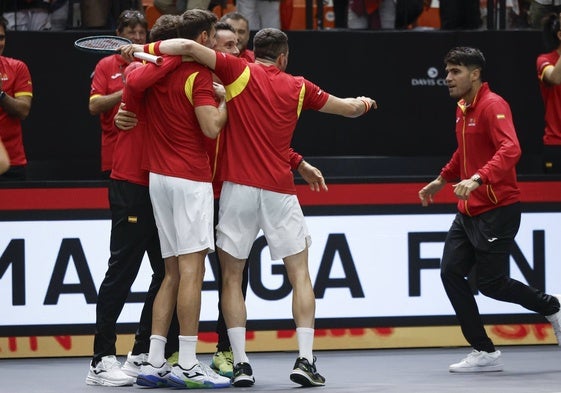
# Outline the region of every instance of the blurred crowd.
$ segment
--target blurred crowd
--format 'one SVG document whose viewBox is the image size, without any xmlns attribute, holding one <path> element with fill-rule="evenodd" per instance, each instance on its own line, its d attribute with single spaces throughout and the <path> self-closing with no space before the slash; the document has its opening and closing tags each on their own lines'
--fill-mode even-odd
<svg viewBox="0 0 561 393">
<path fill-rule="evenodd" d="M 143 12 L 160 14 L 179 14 L 188 9 L 197 8 L 207 9 L 219 14 L 233 11 L 237 11 L 246 16 L 255 30 L 265 27 L 277 27 L 285 30 L 306 28 L 305 17 L 306 0 L 5 0 L 0 2 L 4 18 L 8 21 L 8 30 L 57 31 L 71 29 L 115 29 L 118 16 L 123 10 L 136 9 Z M 489 24 L 487 18 L 489 9 L 493 9 L 493 23 L 497 24 L 498 18 L 502 15 L 506 21 L 505 28 L 510 29 L 531 28 L 540 29 L 544 15 L 561 11 L 561 0 L 401 0 L 322 0 L 324 19 L 323 23 L 316 22 L 318 28 L 381 29 L 431 29 L 454 30 L 485 29 Z M 500 9 L 503 2 L 505 10 Z M 313 0 L 314 5 L 318 4 L 317 0 Z"/>
</svg>

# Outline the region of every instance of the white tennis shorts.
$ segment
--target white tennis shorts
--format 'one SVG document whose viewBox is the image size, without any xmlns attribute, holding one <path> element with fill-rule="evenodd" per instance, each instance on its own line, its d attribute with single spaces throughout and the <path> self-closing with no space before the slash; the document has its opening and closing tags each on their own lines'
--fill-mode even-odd
<svg viewBox="0 0 561 393">
<path fill-rule="evenodd" d="M 263 231 L 268 244 L 272 260 L 278 260 L 298 253 L 311 245 L 311 240 L 301 207 L 295 195 L 279 193 L 229 182 L 224 182 L 220 198 L 216 245 L 236 258 L 241 259 L 247 259 L 260 229 Z"/>
<path fill-rule="evenodd" d="M 212 184 L 208 182 L 201 182 L 157 174 L 149 173 L 149 190 L 160 241 L 163 258 L 193 253 L 208 249 L 209 253 L 214 251 L 214 241 L 213 218 L 214 213 Z"/>
</svg>

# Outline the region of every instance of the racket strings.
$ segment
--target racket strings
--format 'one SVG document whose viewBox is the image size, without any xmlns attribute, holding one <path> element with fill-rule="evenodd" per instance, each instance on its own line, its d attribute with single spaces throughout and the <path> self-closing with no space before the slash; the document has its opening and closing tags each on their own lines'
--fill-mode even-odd
<svg viewBox="0 0 561 393">
<path fill-rule="evenodd" d="M 128 42 L 120 39 L 110 38 L 92 38 L 94 39 L 84 40 L 79 43 L 82 47 L 91 49 L 114 50 L 128 43 Z"/>
</svg>

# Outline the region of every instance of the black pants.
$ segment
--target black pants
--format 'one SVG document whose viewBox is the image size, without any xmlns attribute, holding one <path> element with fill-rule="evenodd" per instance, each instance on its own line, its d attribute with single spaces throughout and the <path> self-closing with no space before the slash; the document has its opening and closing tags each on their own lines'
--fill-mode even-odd
<svg viewBox="0 0 561 393">
<path fill-rule="evenodd" d="M 216 333 L 218 334 L 217 351 L 225 351 L 230 349 L 231 345 L 227 332 L 227 328 L 222 311 L 221 303 L 222 291 L 222 279 L 219 256 L 217 252 L 209 254 L 210 263 L 214 265 L 213 269 L 214 273 L 215 271 L 219 297 L 218 306 L 218 311 L 219 311 L 216 328 Z M 242 286 L 243 296 L 245 300 L 248 284 L 248 269 L 249 261 L 246 261 L 243 273 Z M 214 224 L 216 228 L 218 220 L 219 199 L 214 199 Z"/>
<path fill-rule="evenodd" d="M 110 245 L 110 256 L 106 273 L 99 290 L 96 311 L 96 331 L 94 341 L 94 353 L 92 364 L 96 365 L 103 356 L 116 354 L 116 322 L 123 308 L 140 268 L 146 251 L 153 271 L 152 279 L 146 295 L 132 353 L 136 354 L 148 352 L 151 332 L 153 302 L 163 279 L 165 272 L 156 225 L 150 200 L 148 187 L 122 181 L 109 180 L 109 199 L 112 218 Z M 175 316 L 170 329 L 166 351 L 169 355 L 178 349 L 178 324 Z"/>
<path fill-rule="evenodd" d="M 480 351 L 495 352 L 494 345 L 487 335 L 472 291 L 466 277 L 475 268 L 477 288 L 483 295 L 499 300 L 516 304 L 545 316 L 559 311 L 559 301 L 554 297 L 511 278 L 507 275 L 511 248 L 520 223 L 521 214 L 519 202 L 505 207 L 500 207 L 475 217 L 471 217 L 458 213 L 446 237 L 441 268 L 441 277 L 444 287 L 457 316 L 464 336 L 473 348 Z"/>
</svg>

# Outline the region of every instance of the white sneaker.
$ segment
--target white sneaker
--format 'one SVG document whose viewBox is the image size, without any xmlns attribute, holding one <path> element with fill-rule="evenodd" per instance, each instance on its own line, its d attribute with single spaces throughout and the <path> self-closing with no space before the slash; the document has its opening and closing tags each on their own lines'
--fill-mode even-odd
<svg viewBox="0 0 561 393">
<path fill-rule="evenodd" d="M 158 367 L 153 366 L 150 362 L 143 362 L 140 368 L 138 375 L 136 379 L 136 384 L 140 386 L 155 387 L 165 387 L 170 386 L 168 378 L 171 372 L 171 366 L 165 361 L 162 366 Z"/>
<path fill-rule="evenodd" d="M 94 367 L 90 365 L 90 369 L 86 379 L 86 384 L 91 385 L 116 386 L 131 386 L 135 381 L 136 379 L 124 373 L 121 369 L 121 364 L 114 355 L 110 355 L 102 357 L 101 361 Z"/>
<path fill-rule="evenodd" d="M 182 368 L 179 364 L 175 364 L 172 369 L 168 382 L 170 386 L 181 388 L 222 388 L 229 387 L 231 383 L 229 378 L 219 375 L 207 365 L 199 362 L 189 369 Z"/>
<path fill-rule="evenodd" d="M 500 358 L 501 354 L 500 350 L 490 353 L 482 351 L 473 350 L 468 356 L 458 363 L 453 364 L 449 366 L 449 371 L 452 372 L 461 373 L 494 372 L 503 370 L 503 364 Z"/>
<path fill-rule="evenodd" d="M 546 318 L 551 324 L 559 345 L 561 346 L 561 310 L 558 312 L 548 316 L 546 316 Z M 560 302 L 561 304 L 561 295 L 554 295 Z"/>
<path fill-rule="evenodd" d="M 142 363 L 146 362 L 148 358 L 148 353 L 142 353 L 137 355 L 133 355 L 129 352 L 126 360 L 121 369 L 125 373 L 130 376 L 136 378 L 138 375 Z"/>
</svg>

